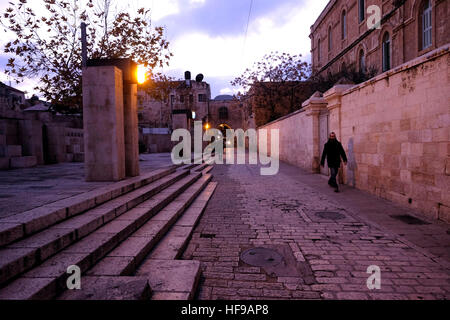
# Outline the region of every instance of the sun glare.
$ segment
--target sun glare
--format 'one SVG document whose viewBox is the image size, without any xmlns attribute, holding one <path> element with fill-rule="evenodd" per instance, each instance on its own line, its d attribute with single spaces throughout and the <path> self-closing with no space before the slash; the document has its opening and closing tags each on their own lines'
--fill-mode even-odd
<svg viewBox="0 0 450 320">
<path fill-rule="evenodd" d="M 146 81 L 146 71 L 144 65 L 138 65 L 137 72 L 137 80 L 140 85 Z"/>
</svg>

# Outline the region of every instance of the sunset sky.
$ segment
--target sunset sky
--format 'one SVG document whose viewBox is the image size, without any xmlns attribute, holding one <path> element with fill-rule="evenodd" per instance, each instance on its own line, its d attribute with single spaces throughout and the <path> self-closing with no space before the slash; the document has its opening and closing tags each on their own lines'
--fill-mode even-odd
<svg viewBox="0 0 450 320">
<path fill-rule="evenodd" d="M 170 42 L 170 50 L 174 55 L 170 62 L 170 66 L 162 71 L 177 78 L 182 78 L 185 70 L 190 70 L 194 78 L 197 73 L 203 73 L 207 82 L 211 84 L 212 97 L 221 94 L 232 94 L 236 89 L 230 85 L 230 81 L 240 74 L 263 56 L 273 51 L 285 52 L 293 54 L 302 54 L 306 61 L 310 62 L 310 43 L 309 34 L 310 28 L 329 0 L 254 0 L 251 6 L 251 0 L 133 0 L 117 2 L 117 9 L 135 11 L 142 6 L 151 9 L 151 16 L 154 26 L 165 26 L 167 38 Z M 2 73 L 8 58 L 1 49 L 0 60 L 0 81 L 8 84 L 10 80 Z M 38 79 L 31 79 L 22 84 L 12 85 L 31 94 L 33 85 Z M 8 0 L 0 0 L 0 9 L 2 13 L 8 5 Z M 10 37 L 4 36 L 0 41 L 1 48 Z M 40 0 L 32 0 L 33 5 L 38 5 Z M 248 20 L 248 30 L 246 34 Z"/>
</svg>

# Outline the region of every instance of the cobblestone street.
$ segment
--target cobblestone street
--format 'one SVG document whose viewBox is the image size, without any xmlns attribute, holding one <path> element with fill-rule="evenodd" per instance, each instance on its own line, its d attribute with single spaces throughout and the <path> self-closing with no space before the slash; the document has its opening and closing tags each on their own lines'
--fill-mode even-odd
<svg viewBox="0 0 450 320">
<path fill-rule="evenodd" d="M 392 218 L 404 215 L 420 216 L 411 211 L 344 185 L 341 193 L 334 193 L 324 176 L 310 174 L 298 168 L 282 163 L 276 176 L 261 176 L 259 166 L 243 165 L 215 165 L 212 173 L 219 184 L 202 217 L 182 258 L 201 261 L 203 271 L 197 299 L 413 299 L 450 299 L 450 230 L 448 225 L 438 222 Z M 276 267 L 257 267 L 246 264 L 239 258 L 242 252 L 253 247 L 262 247 L 274 250 L 284 257 L 284 263 Z M 381 289 L 369 290 L 366 283 L 369 276 L 367 269 L 371 264 L 381 268 Z"/>
</svg>

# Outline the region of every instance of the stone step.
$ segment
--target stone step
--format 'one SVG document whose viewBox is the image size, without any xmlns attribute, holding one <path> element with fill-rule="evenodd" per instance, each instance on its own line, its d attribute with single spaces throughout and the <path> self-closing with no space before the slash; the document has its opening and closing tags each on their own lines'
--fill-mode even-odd
<svg viewBox="0 0 450 320">
<path fill-rule="evenodd" d="M 20 145 L 4 145 L 0 144 L 0 157 L 21 157 L 22 155 L 22 146 Z"/>
<path fill-rule="evenodd" d="M 40 232 L 18 241 L 12 243 L 0 250 L 0 285 L 37 264 L 43 261 L 76 241 L 81 239 L 95 230 L 146 200 L 188 175 L 189 171 L 179 171 L 164 177 L 152 183 L 114 199 L 82 214 L 56 224 Z"/>
<path fill-rule="evenodd" d="M 20 213 L 11 215 L 0 219 L 0 247 L 21 239 L 53 225 L 66 219 L 98 206 L 106 202 L 121 196 L 173 173 L 177 169 L 172 165 L 171 167 L 159 169 L 145 174 L 139 177 L 132 178 L 88 192 L 64 199 Z"/>
<path fill-rule="evenodd" d="M 177 170 L 190 170 L 198 166 L 198 164 L 197 164 L 191 163 L 193 164 L 181 165 L 179 166 Z"/>
<path fill-rule="evenodd" d="M 150 300 L 151 294 L 151 290 L 148 279 L 145 277 L 104 277 L 88 276 L 83 278 L 82 276 L 81 289 L 77 290 L 68 290 L 58 297 L 58 300 Z"/>
<path fill-rule="evenodd" d="M 191 205 L 182 216 L 165 235 L 152 251 L 149 255 L 148 259 L 165 260 L 169 260 L 178 259 L 182 254 L 193 233 L 194 229 L 198 222 L 215 190 L 217 183 L 215 182 L 211 182 L 200 195 Z M 146 261 L 141 267 L 141 268 L 145 268 Z"/>
<path fill-rule="evenodd" d="M 204 163 L 194 168 L 194 171 L 199 172 L 203 171 L 208 165 L 208 163 Z"/>
<path fill-rule="evenodd" d="M 112 251 L 93 268 L 87 272 L 87 275 L 104 276 L 125 276 L 134 274 L 136 266 L 139 266 L 144 259 L 155 245 L 164 235 L 183 213 L 199 195 L 203 191 L 210 181 L 212 177 L 210 175 L 202 177 L 188 189 L 176 198 L 168 205 L 156 215 L 154 216 L 128 238 Z M 132 215 L 126 219 L 133 219 L 137 218 Z"/>
<path fill-rule="evenodd" d="M 14 169 L 27 168 L 33 167 L 37 165 L 37 160 L 36 156 L 18 156 L 14 157 L 10 157 L 10 169 Z"/>
<path fill-rule="evenodd" d="M 146 265 L 138 270 L 136 276 L 141 277 L 147 277 L 147 278 L 152 289 L 152 300 L 191 300 L 194 298 L 198 285 L 201 273 L 200 261 L 190 260 L 156 260 L 152 259 L 147 261 Z"/>
<path fill-rule="evenodd" d="M 203 175 L 205 175 L 209 173 L 213 168 L 214 167 L 210 165 L 206 167 L 202 172 Z"/>
<path fill-rule="evenodd" d="M 167 205 L 199 179 L 202 177 L 201 173 L 192 173 L 177 182 L 146 201 L 140 205 L 141 210 L 138 215 L 136 210 L 132 213 L 136 215 L 136 220 L 132 219 L 114 219 L 82 239 L 66 248 L 33 269 L 23 274 L 17 279 L 13 281 L 0 290 L 0 299 L 30 299 L 36 297 L 40 299 L 52 299 L 61 291 L 66 287 L 66 280 L 68 276 L 66 272 L 68 266 L 77 265 L 83 274 L 118 245 L 132 234 L 157 212 Z M 29 260 L 23 258 L 18 265 L 11 265 L 22 267 L 20 263 L 24 264 Z M 11 268 L 6 271 L 14 272 Z"/>
</svg>

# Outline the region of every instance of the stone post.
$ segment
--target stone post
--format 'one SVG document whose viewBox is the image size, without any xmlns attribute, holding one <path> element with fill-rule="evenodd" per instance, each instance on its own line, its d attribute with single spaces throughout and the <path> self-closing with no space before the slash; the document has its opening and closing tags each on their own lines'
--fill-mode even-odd
<svg viewBox="0 0 450 320">
<path fill-rule="evenodd" d="M 339 141 L 341 138 L 341 102 L 343 93 L 350 88 L 355 85 L 336 85 L 324 93 L 324 97 L 327 103 L 327 107 L 329 112 L 329 122 L 330 132 L 335 132 Z"/>
<path fill-rule="evenodd" d="M 89 66 L 83 70 L 83 112 L 84 134 L 85 160 L 85 169 L 86 181 L 117 181 L 125 178 L 125 158 L 124 125 L 123 84 L 122 71 L 118 68 L 114 66 Z"/>
<path fill-rule="evenodd" d="M 22 149 L 22 155 L 27 156 L 36 156 L 37 164 L 41 165 L 45 164 L 44 159 L 43 150 L 42 129 L 42 125 L 41 121 L 34 119 L 30 117 L 30 118 L 18 121 L 19 125 L 21 139 Z"/>
<path fill-rule="evenodd" d="M 311 153 L 311 168 L 312 172 L 316 173 L 320 173 L 320 140 L 319 133 L 320 135 L 319 117 L 320 113 L 326 111 L 327 103 L 320 92 L 316 92 L 307 100 L 301 105 L 306 111 L 306 115 L 311 117 L 312 125 L 312 137 L 310 155 Z"/>
<path fill-rule="evenodd" d="M 327 108 L 329 112 L 329 124 L 330 132 L 335 132 L 337 139 L 341 140 L 342 136 L 341 133 L 341 113 L 342 97 L 344 92 L 355 85 L 338 84 L 324 93 L 324 97 L 327 102 Z M 339 176 L 338 178 L 340 183 L 343 183 L 344 179 L 344 172 L 341 165 L 341 169 L 339 171 Z"/>
<path fill-rule="evenodd" d="M 138 176 L 140 174 L 139 163 L 139 139 L 138 124 L 137 101 L 137 85 L 135 84 L 124 83 L 124 123 L 125 155 L 126 175 L 130 177 Z"/>
</svg>

